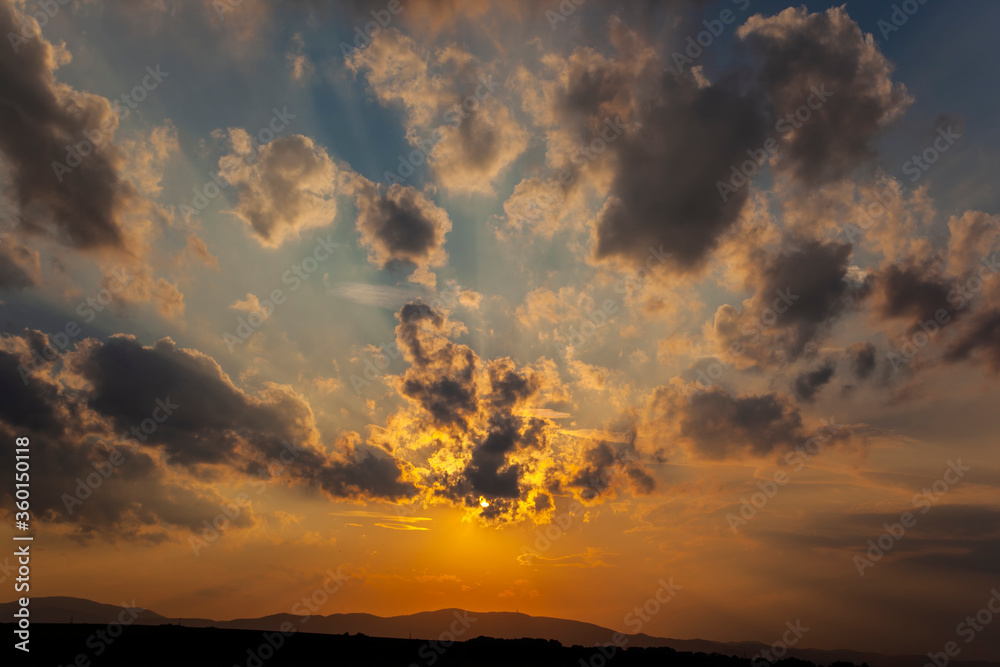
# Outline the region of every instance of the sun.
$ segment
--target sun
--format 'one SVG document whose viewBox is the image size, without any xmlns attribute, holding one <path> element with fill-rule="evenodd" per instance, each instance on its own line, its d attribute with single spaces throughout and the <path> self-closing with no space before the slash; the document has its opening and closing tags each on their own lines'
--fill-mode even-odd
<svg viewBox="0 0 1000 667">
<path fill-rule="evenodd" d="M 490 506 L 490 502 L 489 501 L 484 498 L 486 497 L 481 496 L 479 501 L 481 506 L 481 507 L 486 508 Z"/>
</svg>

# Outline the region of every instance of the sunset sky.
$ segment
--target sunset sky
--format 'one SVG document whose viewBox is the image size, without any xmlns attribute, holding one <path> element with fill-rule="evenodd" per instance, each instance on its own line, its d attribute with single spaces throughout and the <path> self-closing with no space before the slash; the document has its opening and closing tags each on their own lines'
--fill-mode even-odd
<svg viewBox="0 0 1000 667">
<path fill-rule="evenodd" d="M 957 639 L 964 659 L 1000 656 L 1000 617 L 966 644 L 956 627 L 984 607 L 1000 582 L 1000 389 L 1000 79 L 1000 3 L 903 2 L 637 1 L 307 0 L 164 0 L 52 2 L 0 0 L 0 414 L 3 540 L 13 534 L 13 442 L 30 436 L 35 544 L 31 593 L 135 603 L 164 615 L 226 619 L 287 612 L 338 568 L 350 578 L 317 613 L 403 614 L 450 607 L 556 616 L 662 637 L 773 641 L 796 619 L 809 629 L 800 646 L 924 654 Z M 647 621 L 630 614 L 657 593 L 663 579 L 682 588 Z M 0 566 L 4 601 L 15 598 L 8 569 Z"/>
</svg>

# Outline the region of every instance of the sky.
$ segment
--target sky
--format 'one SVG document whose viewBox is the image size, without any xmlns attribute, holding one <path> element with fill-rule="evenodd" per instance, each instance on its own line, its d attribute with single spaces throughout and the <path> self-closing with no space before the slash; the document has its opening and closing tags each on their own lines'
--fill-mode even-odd
<svg viewBox="0 0 1000 667">
<path fill-rule="evenodd" d="M 451 607 L 571 618 L 660 637 L 772 641 L 792 622 L 809 627 L 799 646 L 927 653 L 956 640 L 964 659 L 997 656 L 1000 623 L 969 625 L 1000 583 L 1000 460 L 996 448 L 1000 329 L 1000 199 L 993 186 L 1000 158 L 997 3 L 890 2 L 597 2 L 142 0 L 127 3 L 0 1 L 0 429 L 5 447 L 0 473 L 11 479 L 15 438 L 29 437 L 36 550 L 30 593 L 134 603 L 168 616 L 235 618 L 286 612 L 339 571 L 347 579 L 316 611 L 391 615 Z M 2 488 L 5 539 L 14 533 L 14 484 Z M 667 604 L 651 604 L 664 582 L 680 587 Z"/>
</svg>

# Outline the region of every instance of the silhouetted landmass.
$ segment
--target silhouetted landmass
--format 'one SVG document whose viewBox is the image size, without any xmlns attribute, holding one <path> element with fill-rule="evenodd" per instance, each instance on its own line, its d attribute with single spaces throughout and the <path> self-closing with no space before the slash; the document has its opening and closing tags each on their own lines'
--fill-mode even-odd
<svg viewBox="0 0 1000 667">
<path fill-rule="evenodd" d="M 701 654 L 753 658 L 770 649 L 765 643 L 751 641 L 723 642 L 695 639 L 671 639 L 638 633 L 622 635 L 608 628 L 585 622 L 508 612 L 470 612 L 454 608 L 399 616 L 381 617 L 365 613 L 341 613 L 307 616 L 284 613 L 255 618 L 216 620 L 197 618 L 169 618 L 146 609 L 104 604 L 81 598 L 56 596 L 33 598 L 30 606 L 32 627 L 77 623 L 98 627 L 105 632 L 117 632 L 119 624 L 131 626 L 181 626 L 191 629 L 206 628 L 264 633 L 286 630 L 313 635 L 362 635 L 390 640 L 412 638 L 420 647 L 411 653 L 402 667 L 445 664 L 439 654 L 442 638 L 468 640 L 475 637 L 515 640 L 539 637 L 539 641 L 554 640 L 567 648 L 578 644 L 584 655 L 595 656 L 595 646 L 616 642 L 631 649 L 636 657 L 640 648 L 664 650 L 686 655 Z M 845 649 L 833 650 L 792 646 L 782 657 L 785 665 L 812 664 L 824 666 L 868 663 L 872 667 L 924 667 L 928 662 L 927 655 L 889 655 Z M 980 660 L 950 660 L 947 667 L 1000 667 L 1000 663 Z M 0 619 L 12 619 L 18 603 L 0 603 Z M 76 650 L 92 660 L 97 648 L 85 645 L 89 634 Z M 243 660 L 223 665 L 252 667 L 244 654 Z M 74 664 L 47 661 L 39 663 L 51 667 Z M 583 664 L 602 665 L 599 657 L 592 662 L 588 658 Z M 104 664 L 103 653 L 92 665 Z M 616 657 L 609 667 L 622 663 Z M 622 649 L 616 649 L 615 656 L 622 657 Z M 273 664 L 263 660 L 260 667 Z M 98 636 L 90 644 L 100 644 Z M 756 667 L 765 664 L 759 660 Z"/>
<path fill-rule="evenodd" d="M 301 667 L 324 666 L 405 667 L 434 665 L 438 667 L 578 667 L 582 665 L 603 666 L 751 667 L 751 659 L 713 654 L 679 652 L 669 648 L 598 648 L 578 646 L 565 647 L 553 640 L 475 638 L 447 646 L 422 640 L 378 638 L 361 635 L 335 635 L 298 632 L 283 638 L 280 633 L 209 628 L 192 628 L 174 625 L 148 626 L 134 625 L 121 627 L 118 636 L 109 642 L 97 639 L 99 631 L 107 631 L 107 625 L 75 624 L 38 624 L 32 626 L 30 658 L 17 654 L 3 665 L 89 666 L 170 667 L 204 666 L 221 667 Z M 791 658 L 775 663 L 781 667 L 816 667 L 815 663 Z M 6 637 L 13 637 L 13 624 L 3 624 L 0 633 Z M 849 663 L 836 663 L 837 667 L 854 667 Z M 15 653 L 8 642 L 7 655 Z"/>
</svg>

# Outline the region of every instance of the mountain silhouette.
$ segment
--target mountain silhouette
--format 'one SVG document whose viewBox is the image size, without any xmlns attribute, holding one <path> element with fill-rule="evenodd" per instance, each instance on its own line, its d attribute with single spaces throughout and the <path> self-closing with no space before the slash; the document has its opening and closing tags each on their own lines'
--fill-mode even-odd
<svg viewBox="0 0 1000 667">
<path fill-rule="evenodd" d="M 475 638 L 553 640 L 565 647 L 593 647 L 612 643 L 617 631 L 591 623 L 511 612 L 479 612 L 449 609 L 386 617 L 363 613 L 342 613 L 307 617 L 284 613 L 255 618 L 243 618 L 224 621 L 200 618 L 170 618 L 128 603 L 124 606 L 110 605 L 74 597 L 41 597 L 30 600 L 31 624 L 84 624 L 100 626 L 119 622 L 123 611 L 133 626 L 181 626 L 185 628 L 274 632 L 293 626 L 297 634 L 322 635 L 363 635 L 369 638 L 404 639 L 422 642 L 438 640 L 467 642 Z M 705 640 L 672 639 L 647 635 L 622 633 L 618 638 L 621 645 L 627 648 L 668 648 L 679 652 L 752 658 L 769 646 L 759 642 L 717 642 Z M 822 665 L 843 662 L 857 664 L 867 663 L 871 667 L 922 667 L 927 661 L 927 656 L 891 656 L 848 650 L 830 650 L 790 648 L 786 657 Z M 1000 663 L 983 661 L 954 661 L 949 664 L 955 667 L 999 667 Z M 16 602 L 0 604 L 0 617 L 8 620 L 16 609 Z M 411 662 L 421 663 L 411 655 Z"/>
</svg>

